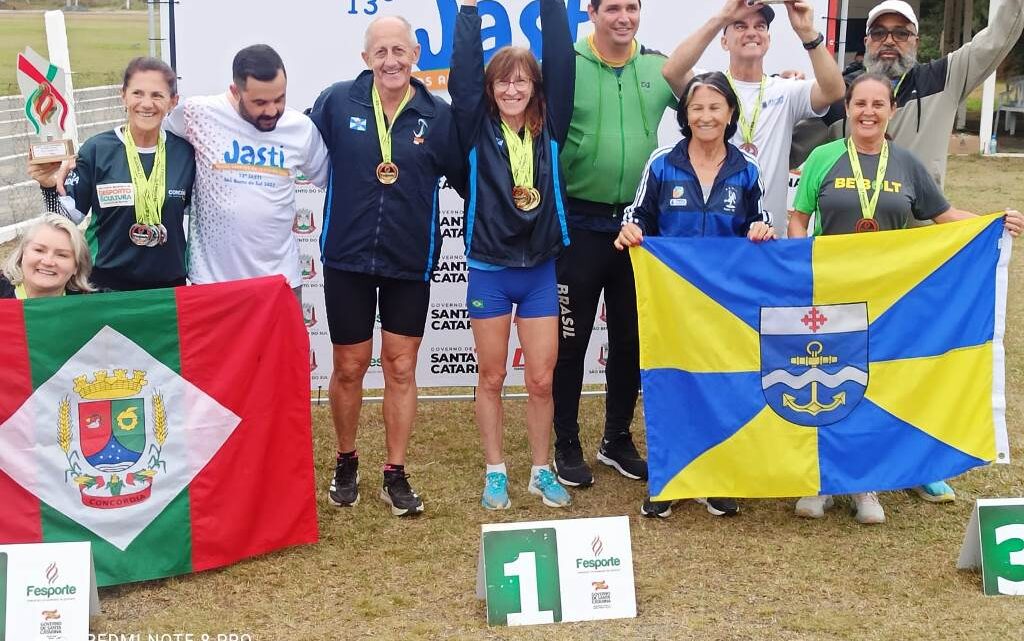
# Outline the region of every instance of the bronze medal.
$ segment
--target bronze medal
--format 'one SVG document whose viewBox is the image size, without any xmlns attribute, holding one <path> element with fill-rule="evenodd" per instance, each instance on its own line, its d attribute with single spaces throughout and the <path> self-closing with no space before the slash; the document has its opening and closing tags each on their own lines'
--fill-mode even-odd
<svg viewBox="0 0 1024 641">
<path fill-rule="evenodd" d="M 753 157 L 757 157 L 758 153 L 758 148 L 755 144 L 751 142 L 747 142 L 740 145 L 740 149 Z"/>
<path fill-rule="evenodd" d="M 376 175 L 379 182 L 385 185 L 389 185 L 393 184 L 397 181 L 399 173 L 398 166 L 392 162 L 381 162 L 376 169 Z"/>
<path fill-rule="evenodd" d="M 879 225 L 874 219 L 862 218 L 855 224 L 855 232 L 861 233 L 868 232 L 874 232 L 879 231 Z"/>
<path fill-rule="evenodd" d="M 145 247 L 150 246 L 153 239 L 153 231 L 150 226 L 137 223 L 132 225 L 129 231 L 129 237 L 132 243 L 138 246 Z"/>
</svg>

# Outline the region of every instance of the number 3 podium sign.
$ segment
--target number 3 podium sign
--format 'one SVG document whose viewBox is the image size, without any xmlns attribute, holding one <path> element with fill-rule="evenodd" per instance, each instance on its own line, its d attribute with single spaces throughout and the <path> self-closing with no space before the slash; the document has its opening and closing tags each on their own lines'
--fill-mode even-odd
<svg viewBox="0 0 1024 641">
<path fill-rule="evenodd" d="M 599 518 L 483 525 L 477 587 L 478 598 L 486 599 L 488 624 L 511 626 L 636 617 L 636 604 L 629 522 L 627 517 Z"/>
<path fill-rule="evenodd" d="M 981 568 L 984 593 L 988 595 L 1005 595 L 1024 596 L 1024 498 L 1008 499 L 978 499 L 968 526 L 957 567 L 963 569 Z"/>
</svg>

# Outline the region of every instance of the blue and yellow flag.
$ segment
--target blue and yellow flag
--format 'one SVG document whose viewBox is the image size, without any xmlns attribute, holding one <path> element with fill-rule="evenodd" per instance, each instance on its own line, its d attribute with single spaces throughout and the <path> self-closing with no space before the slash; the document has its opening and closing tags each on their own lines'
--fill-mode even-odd
<svg viewBox="0 0 1024 641">
<path fill-rule="evenodd" d="M 660 500 L 695 497 L 787 497 L 897 489 L 951 477 L 991 461 L 1009 462 L 1005 422 L 1003 335 L 1010 240 L 1003 236 L 1003 218 L 988 216 L 957 223 L 901 231 L 776 241 L 759 245 L 736 239 L 647 238 L 631 255 L 636 277 L 651 496 Z"/>
</svg>

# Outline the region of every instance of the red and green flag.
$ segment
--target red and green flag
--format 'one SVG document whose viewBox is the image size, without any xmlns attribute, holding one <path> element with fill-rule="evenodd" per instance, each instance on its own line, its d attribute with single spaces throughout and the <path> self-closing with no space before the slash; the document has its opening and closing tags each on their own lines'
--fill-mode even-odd
<svg viewBox="0 0 1024 641">
<path fill-rule="evenodd" d="M 0 506 L 0 543 L 91 541 L 99 585 L 109 585 L 202 571 L 288 546 L 318 541 L 313 472 L 307 335 L 296 298 L 281 276 L 204 286 L 0 302 Z"/>
</svg>

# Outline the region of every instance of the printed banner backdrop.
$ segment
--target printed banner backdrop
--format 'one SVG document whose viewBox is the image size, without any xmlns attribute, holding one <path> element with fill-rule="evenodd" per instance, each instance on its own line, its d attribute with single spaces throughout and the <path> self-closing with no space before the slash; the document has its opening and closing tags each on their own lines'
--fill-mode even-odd
<svg viewBox="0 0 1024 641">
<path fill-rule="evenodd" d="M 380 15 L 402 15 L 411 22 L 423 50 L 417 75 L 432 89 L 447 99 L 446 87 L 457 0 L 293 0 L 285 12 L 273 0 L 179 0 L 175 7 L 176 62 L 182 96 L 220 93 L 230 85 L 231 58 L 239 48 L 262 41 L 278 49 L 288 70 L 288 105 L 301 110 L 311 106 L 321 91 L 334 82 L 355 77 L 364 67 L 360 56 L 365 28 Z M 439 266 L 432 285 L 431 306 L 417 370 L 420 387 L 476 385 L 476 360 L 465 306 L 466 268 L 462 238 L 462 201 L 452 189 L 441 190 L 441 222 L 445 237 Z M 331 370 L 331 349 L 324 306 L 319 244 L 324 192 L 299 179 L 295 230 L 305 273 L 304 312 L 311 339 L 310 364 L 312 389 L 326 388 Z M 721 3 L 654 0 L 644 3 L 639 40 L 646 45 L 669 54 L 682 39 L 717 12 Z M 538 2 L 534 0 L 482 0 L 485 58 L 507 44 L 529 45 L 539 56 Z M 781 8 L 772 30 L 772 48 L 765 62 L 769 70 L 795 69 L 812 73 L 808 59 Z M 603 383 L 606 336 L 602 304 L 588 352 L 584 381 L 588 383 Z M 585 10 L 590 0 L 567 0 L 573 38 L 584 37 L 593 31 Z M 522 385 L 522 356 L 514 331 L 509 350 L 509 385 Z M 384 387 L 379 361 L 380 337 L 377 327 L 372 365 L 364 384 L 369 390 Z M 714 41 L 699 64 L 704 69 L 725 69 L 728 57 Z M 828 33 L 830 0 L 812 0 L 821 31 Z M 678 138 L 673 114 L 666 114 L 659 130 L 665 143 Z M 165 32 L 163 58 L 170 61 L 169 43 Z M 163 28 L 167 29 L 166 6 L 161 4 Z"/>
<path fill-rule="evenodd" d="M 707 496 L 788 497 L 901 489 L 957 475 L 977 466 L 1010 460 L 1005 420 L 1003 337 L 1010 242 L 1000 217 L 988 216 L 952 224 L 882 233 L 833 236 L 756 245 L 743 240 L 650 238 L 633 254 L 638 290 L 642 377 L 652 496 L 660 500 Z"/>
<path fill-rule="evenodd" d="M 218 567 L 287 546 L 315 542 L 318 538 L 312 462 L 311 413 L 306 397 L 308 371 L 303 354 L 309 345 L 296 300 L 282 276 L 162 290 L 0 302 L 0 478 L 0 543 L 91 541 L 100 586 L 158 578 Z"/>
</svg>

